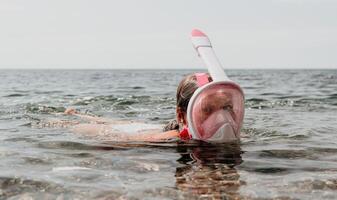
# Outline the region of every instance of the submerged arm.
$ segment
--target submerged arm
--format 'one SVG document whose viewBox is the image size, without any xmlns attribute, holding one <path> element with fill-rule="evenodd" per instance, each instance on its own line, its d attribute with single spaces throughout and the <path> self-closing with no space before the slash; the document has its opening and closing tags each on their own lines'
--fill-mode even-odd
<svg viewBox="0 0 337 200">
<path fill-rule="evenodd" d="M 80 117 L 86 120 L 91 121 L 98 123 L 99 124 L 81 124 L 74 126 L 72 130 L 75 132 L 80 133 L 86 135 L 99 135 L 101 131 L 106 130 L 108 134 L 114 124 L 125 124 L 125 123 L 129 124 L 131 122 L 127 121 L 118 121 L 110 119 L 99 117 L 91 116 L 83 114 L 78 113 L 75 109 L 69 108 L 64 112 L 65 114 L 74 115 Z M 179 131 L 175 130 L 166 131 L 164 132 L 160 132 L 159 130 L 155 131 L 154 130 L 150 131 L 149 129 L 149 131 L 131 135 L 126 133 L 125 134 L 128 141 L 137 141 L 158 142 L 167 140 L 175 138 L 179 138 Z M 112 134 L 114 138 L 116 135 Z M 109 125 L 104 125 L 104 124 L 108 124 Z"/>
<path fill-rule="evenodd" d="M 164 132 L 160 132 L 159 130 L 155 131 L 139 133 L 131 134 L 119 132 L 111 132 L 111 125 L 95 124 L 79 124 L 74 126 L 73 126 L 71 130 L 76 133 L 77 133 L 88 136 L 98 136 L 108 140 L 119 141 L 124 142 L 128 141 L 133 142 L 158 142 L 167 140 L 177 138 L 179 137 L 179 133 L 177 130 L 173 130 Z"/>
<path fill-rule="evenodd" d="M 172 131 L 168 131 L 160 133 L 156 132 L 157 133 L 145 133 L 137 134 L 129 136 L 129 139 L 135 141 L 144 141 L 155 142 L 162 141 L 170 139 L 177 138 L 179 137 L 179 132 L 176 130 L 170 130 Z"/>
</svg>

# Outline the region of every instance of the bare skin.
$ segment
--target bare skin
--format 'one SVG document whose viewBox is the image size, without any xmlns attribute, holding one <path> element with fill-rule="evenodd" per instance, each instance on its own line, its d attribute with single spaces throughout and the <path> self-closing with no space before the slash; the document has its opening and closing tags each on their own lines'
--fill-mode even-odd
<svg viewBox="0 0 337 200">
<path fill-rule="evenodd" d="M 117 135 L 111 132 L 113 125 L 120 124 L 128 124 L 133 125 L 131 124 L 135 122 L 123 121 L 118 121 L 106 118 L 92 116 L 81 114 L 71 107 L 65 110 L 64 114 L 77 116 L 93 123 L 81 124 L 77 124 L 72 126 L 71 130 L 76 133 L 89 136 L 95 136 L 102 135 L 102 132 L 104 132 L 104 137 L 107 138 L 116 136 Z M 120 138 L 123 140 L 132 141 L 138 141 L 157 142 L 164 141 L 170 139 L 179 137 L 179 133 L 177 130 L 173 130 L 164 132 L 160 132 L 160 130 L 145 130 L 135 134 L 119 133 L 119 135 L 127 135 L 127 137 Z M 114 140 L 117 138 L 110 138 Z"/>
</svg>

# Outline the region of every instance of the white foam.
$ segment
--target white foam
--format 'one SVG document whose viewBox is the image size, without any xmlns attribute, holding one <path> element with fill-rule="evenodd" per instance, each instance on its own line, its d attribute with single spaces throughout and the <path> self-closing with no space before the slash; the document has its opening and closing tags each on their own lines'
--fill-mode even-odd
<svg viewBox="0 0 337 200">
<path fill-rule="evenodd" d="M 53 173 L 54 172 L 65 171 L 82 170 L 91 170 L 91 168 L 82 167 L 74 166 L 66 166 L 64 167 L 58 167 L 52 168 Z"/>
</svg>

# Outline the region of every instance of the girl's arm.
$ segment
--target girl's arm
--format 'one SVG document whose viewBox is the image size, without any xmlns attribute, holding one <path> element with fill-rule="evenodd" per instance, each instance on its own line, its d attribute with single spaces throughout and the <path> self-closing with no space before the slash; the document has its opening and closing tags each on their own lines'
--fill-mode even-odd
<svg viewBox="0 0 337 200">
<path fill-rule="evenodd" d="M 144 133 L 132 135 L 130 135 L 130 139 L 136 141 L 142 141 L 157 142 L 166 140 L 175 138 L 179 138 L 179 132 L 176 130 L 170 130 L 172 131 L 168 131 L 160 133 L 156 132 L 157 133 Z"/>
<path fill-rule="evenodd" d="M 138 141 L 157 142 L 164 141 L 170 139 L 179 138 L 179 131 L 177 130 L 171 130 L 169 131 L 161 132 L 157 131 L 145 132 L 132 135 L 128 135 L 128 140 L 133 141 Z M 100 117 L 96 117 L 82 114 L 78 113 L 75 109 L 71 108 L 69 108 L 64 112 L 65 114 L 74 115 L 80 117 L 89 121 L 93 121 L 99 123 L 106 123 L 110 125 L 116 124 L 127 123 L 131 123 L 128 121 L 118 121 Z M 98 125 L 98 123 L 95 127 L 94 124 L 79 124 L 73 128 L 74 131 L 80 133 L 89 132 L 94 135 L 99 133 L 104 127 L 106 128 L 111 126 L 105 125 Z"/>
</svg>

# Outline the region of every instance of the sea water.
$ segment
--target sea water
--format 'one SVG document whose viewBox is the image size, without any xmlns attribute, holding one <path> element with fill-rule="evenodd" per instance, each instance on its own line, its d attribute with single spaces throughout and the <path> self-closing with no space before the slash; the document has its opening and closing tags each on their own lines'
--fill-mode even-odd
<svg viewBox="0 0 337 200">
<path fill-rule="evenodd" d="M 246 108 L 241 143 L 216 145 L 197 142 L 184 143 L 177 141 L 154 143 L 105 141 L 72 133 L 68 128 L 49 126 L 43 123 L 49 120 L 79 120 L 75 117 L 62 115 L 66 107 L 73 107 L 84 113 L 101 116 L 113 119 L 138 120 L 153 124 L 163 125 L 175 117 L 175 94 L 178 83 L 185 75 L 202 70 L 0 70 L 0 199 L 178 199 L 337 199 L 337 70 L 228 70 L 228 75 L 242 86 L 246 96 L 245 104 Z"/>
</svg>

